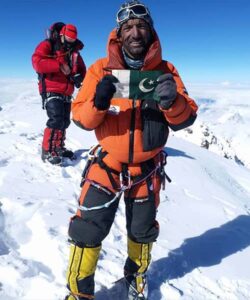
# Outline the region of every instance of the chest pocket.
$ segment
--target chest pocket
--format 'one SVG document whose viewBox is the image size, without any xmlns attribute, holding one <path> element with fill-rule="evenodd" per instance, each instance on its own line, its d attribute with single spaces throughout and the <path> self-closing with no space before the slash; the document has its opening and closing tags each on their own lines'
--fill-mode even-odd
<svg viewBox="0 0 250 300">
<path fill-rule="evenodd" d="M 143 151 L 150 151 L 156 148 L 164 146 L 167 140 L 169 130 L 168 129 L 168 124 L 163 114 L 158 107 L 157 102 L 153 100 L 143 100 L 141 104 L 141 110 L 143 138 Z"/>
</svg>

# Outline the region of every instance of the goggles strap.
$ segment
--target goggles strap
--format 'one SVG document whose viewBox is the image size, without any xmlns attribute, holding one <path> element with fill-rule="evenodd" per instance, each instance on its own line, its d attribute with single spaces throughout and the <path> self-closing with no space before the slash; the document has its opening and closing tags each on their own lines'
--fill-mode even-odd
<svg viewBox="0 0 250 300">
<path fill-rule="evenodd" d="M 134 16 L 139 17 L 145 16 L 150 14 L 149 13 L 147 9 L 144 5 L 138 4 L 134 5 L 131 5 L 133 6 L 123 8 L 118 11 L 117 16 L 117 23 L 122 22 L 129 18 L 131 12 Z M 137 9 L 136 11 L 136 7 L 141 9 L 142 8 L 144 9 L 139 12 Z"/>
</svg>

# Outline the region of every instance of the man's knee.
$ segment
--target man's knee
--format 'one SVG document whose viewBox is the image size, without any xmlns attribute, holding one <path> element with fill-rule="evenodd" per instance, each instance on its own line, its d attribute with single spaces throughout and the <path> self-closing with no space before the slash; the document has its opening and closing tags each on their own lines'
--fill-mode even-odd
<svg viewBox="0 0 250 300">
<path fill-rule="evenodd" d="M 97 223 L 93 220 L 84 219 L 78 216 L 75 216 L 71 221 L 69 227 L 69 237 L 78 245 L 82 247 L 96 247 L 100 245 L 108 233 L 108 232 Z"/>
<path fill-rule="evenodd" d="M 69 228 L 69 235 L 74 241 L 83 245 L 91 247 L 96 246 L 101 244 L 101 243 L 108 234 L 112 225 L 118 205 L 119 201 L 117 200 L 109 205 L 106 205 L 116 196 L 111 191 L 109 195 L 91 184 L 84 193 L 84 198 L 80 200 L 85 210 L 81 211 L 81 216 L 76 216 L 71 220 Z M 87 187 L 83 186 L 83 190 Z"/>
<path fill-rule="evenodd" d="M 155 224 L 150 224 L 150 226 L 146 226 L 148 225 L 138 227 L 137 225 L 133 224 L 132 223 L 131 230 L 128 234 L 130 238 L 138 243 L 150 243 L 155 242 L 159 234 L 159 231 L 158 224 L 156 221 Z"/>
<path fill-rule="evenodd" d="M 49 119 L 47 122 L 47 126 L 50 128 L 63 130 L 65 126 L 65 118 L 64 113 L 63 100 L 59 99 L 51 99 L 51 100 L 47 102 L 46 107 L 47 114 Z"/>
<path fill-rule="evenodd" d="M 65 129 L 65 126 L 63 118 L 58 118 L 58 117 L 56 118 L 49 118 L 49 119 L 46 124 L 47 126 L 48 127 L 52 129 L 56 129 L 63 130 Z"/>
</svg>

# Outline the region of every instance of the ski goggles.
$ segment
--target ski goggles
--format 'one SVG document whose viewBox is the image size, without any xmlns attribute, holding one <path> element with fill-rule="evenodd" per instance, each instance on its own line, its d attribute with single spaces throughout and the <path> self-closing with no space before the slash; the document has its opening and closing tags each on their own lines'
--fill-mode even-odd
<svg viewBox="0 0 250 300">
<path fill-rule="evenodd" d="M 118 11 L 116 19 L 117 23 L 120 23 L 125 21 L 129 19 L 131 12 L 135 17 L 142 18 L 146 16 L 150 16 L 150 14 L 147 8 L 142 4 L 133 4 L 135 5 L 130 5 L 132 6 L 122 8 Z"/>
</svg>

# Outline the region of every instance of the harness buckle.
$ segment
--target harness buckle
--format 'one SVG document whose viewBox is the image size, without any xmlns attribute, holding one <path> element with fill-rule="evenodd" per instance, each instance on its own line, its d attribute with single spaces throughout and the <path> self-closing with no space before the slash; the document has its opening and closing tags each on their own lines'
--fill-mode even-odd
<svg viewBox="0 0 250 300">
<path fill-rule="evenodd" d="M 88 152 L 88 159 L 91 160 L 92 160 L 98 157 L 102 149 L 102 147 L 98 144 L 93 146 L 92 146 Z"/>
<path fill-rule="evenodd" d="M 119 176 L 120 182 L 120 186 L 121 190 L 123 190 L 130 189 L 132 185 L 131 174 L 129 170 L 126 170 L 126 172 L 122 171 Z"/>
</svg>

